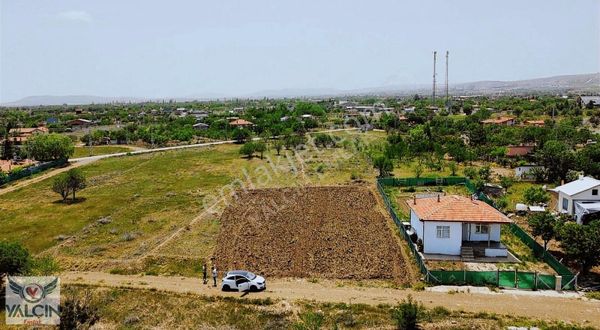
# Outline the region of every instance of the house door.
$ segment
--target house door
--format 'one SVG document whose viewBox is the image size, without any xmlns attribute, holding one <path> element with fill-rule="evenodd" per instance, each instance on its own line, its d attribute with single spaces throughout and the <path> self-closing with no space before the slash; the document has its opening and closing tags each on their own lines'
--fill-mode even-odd
<svg viewBox="0 0 600 330">
<path fill-rule="evenodd" d="M 467 241 L 469 240 L 470 224 L 466 223 L 463 223 L 462 226 L 462 241 Z"/>
</svg>

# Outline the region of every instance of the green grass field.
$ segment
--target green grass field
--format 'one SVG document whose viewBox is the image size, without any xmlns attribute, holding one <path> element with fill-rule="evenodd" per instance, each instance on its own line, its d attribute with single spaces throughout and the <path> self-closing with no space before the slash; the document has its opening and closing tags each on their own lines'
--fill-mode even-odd
<svg viewBox="0 0 600 330">
<path fill-rule="evenodd" d="M 79 147 L 75 147 L 75 152 L 71 158 L 77 158 L 115 153 L 126 152 L 133 150 L 126 146 L 101 145 L 103 146 L 93 146 L 92 148 L 83 146 Z"/>
<path fill-rule="evenodd" d="M 239 145 L 222 145 L 217 147 L 172 151 L 105 159 L 80 167 L 87 178 L 87 187 L 78 194 L 76 203 L 62 203 L 59 195 L 51 191 L 52 178 L 0 196 L 0 240 L 15 240 L 21 242 L 34 253 L 40 253 L 60 243 L 58 235 L 76 238 L 51 252 L 69 269 L 87 263 L 92 267 L 99 261 L 134 258 L 144 254 L 156 246 L 175 231 L 185 226 L 204 211 L 206 201 L 213 201 L 241 186 L 255 188 L 306 185 L 325 185 L 352 182 L 351 178 L 359 177 L 372 182 L 377 173 L 362 156 L 344 148 L 312 149 L 297 151 L 283 150 L 278 157 L 273 150 L 266 153 L 264 158 L 245 159 L 239 155 Z M 218 217 L 208 215 L 186 230 L 178 239 L 168 243 L 157 253 L 174 257 L 203 259 L 211 256 L 219 229 Z M 162 261 L 158 258 L 144 267 L 180 273 L 189 273 L 180 269 L 181 259 L 165 269 L 159 267 Z M 97 223 L 100 218 L 109 218 L 111 223 L 103 224 Z"/>
</svg>

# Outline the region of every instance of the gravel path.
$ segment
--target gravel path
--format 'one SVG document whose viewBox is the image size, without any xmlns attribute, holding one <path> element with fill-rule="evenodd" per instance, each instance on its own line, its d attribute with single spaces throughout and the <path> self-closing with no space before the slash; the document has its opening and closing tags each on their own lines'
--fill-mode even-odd
<svg viewBox="0 0 600 330">
<path fill-rule="evenodd" d="M 397 289 L 377 287 L 341 285 L 337 280 L 319 280 L 316 284 L 302 279 L 267 279 L 267 290 L 263 292 L 253 293 L 241 297 L 241 293 L 231 292 L 223 292 L 209 285 L 203 285 L 200 278 L 127 275 L 115 275 L 97 272 L 69 272 L 61 276 L 62 283 L 72 284 L 76 283 L 112 287 L 126 287 L 163 290 L 169 292 L 201 294 L 211 296 L 233 296 L 241 299 L 270 297 L 274 299 L 295 300 L 314 300 L 320 302 L 362 303 L 372 305 L 384 303 L 394 304 L 410 295 L 428 307 L 443 306 L 452 310 L 463 310 L 469 312 L 483 312 L 512 315 L 545 320 L 559 320 L 600 327 L 600 301 L 586 299 L 575 293 L 559 293 L 552 291 L 527 291 L 505 290 L 498 292 L 493 292 L 485 288 L 461 288 L 464 292 L 456 292 L 456 287 L 434 287 L 424 291 L 416 291 L 409 289 Z"/>
</svg>

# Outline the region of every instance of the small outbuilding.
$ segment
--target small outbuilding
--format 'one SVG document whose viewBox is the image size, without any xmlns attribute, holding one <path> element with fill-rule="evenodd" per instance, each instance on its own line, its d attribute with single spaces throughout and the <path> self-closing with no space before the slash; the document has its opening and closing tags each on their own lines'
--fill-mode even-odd
<svg viewBox="0 0 600 330">
<path fill-rule="evenodd" d="M 575 216 L 577 222 L 581 224 L 582 220 L 584 214 L 589 214 L 582 211 L 587 209 L 591 211 L 593 209 L 587 208 L 585 204 L 592 205 L 595 203 L 600 203 L 600 180 L 587 176 L 588 177 L 580 176 L 579 179 L 557 187 L 551 190 L 558 194 L 558 200 L 556 210 L 561 213 Z M 580 212 L 577 213 L 578 204 Z"/>
</svg>

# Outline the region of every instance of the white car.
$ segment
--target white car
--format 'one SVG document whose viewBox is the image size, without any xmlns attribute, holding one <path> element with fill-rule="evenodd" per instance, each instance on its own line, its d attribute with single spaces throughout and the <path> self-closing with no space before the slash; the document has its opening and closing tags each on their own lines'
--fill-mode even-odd
<svg viewBox="0 0 600 330">
<path fill-rule="evenodd" d="M 242 270 L 229 271 L 222 280 L 221 288 L 223 291 L 236 290 L 241 292 L 250 291 L 257 291 L 266 289 L 266 283 L 265 279 L 261 276 L 256 275 L 251 272 Z"/>
</svg>

